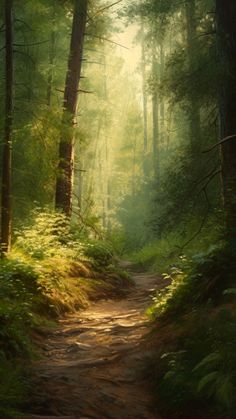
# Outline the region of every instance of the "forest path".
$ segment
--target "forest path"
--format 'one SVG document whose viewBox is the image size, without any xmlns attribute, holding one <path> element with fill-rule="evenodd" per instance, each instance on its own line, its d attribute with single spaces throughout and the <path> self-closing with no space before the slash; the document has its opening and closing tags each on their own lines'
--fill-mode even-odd
<svg viewBox="0 0 236 419">
<path fill-rule="evenodd" d="M 135 272 L 129 262 L 123 262 L 123 267 L 129 270 L 135 282 L 135 287 L 128 291 L 126 296 L 122 299 L 116 300 L 105 300 L 94 303 L 87 309 L 60 321 L 60 327 L 49 336 L 43 347 L 46 357 L 34 363 L 34 377 L 32 385 L 32 396 L 30 402 L 30 417 L 41 419 L 57 418 L 66 419 L 160 419 L 154 408 L 148 381 L 141 377 L 139 373 L 143 358 L 146 355 L 142 339 L 149 329 L 149 321 L 145 313 L 146 308 L 150 305 L 152 290 L 163 287 L 163 281 L 155 276 L 142 272 Z"/>
</svg>

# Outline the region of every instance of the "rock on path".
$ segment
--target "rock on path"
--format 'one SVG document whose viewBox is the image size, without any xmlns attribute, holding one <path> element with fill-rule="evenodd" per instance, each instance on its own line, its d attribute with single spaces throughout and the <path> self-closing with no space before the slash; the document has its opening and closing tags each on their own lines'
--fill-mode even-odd
<svg viewBox="0 0 236 419">
<path fill-rule="evenodd" d="M 153 403 L 148 382 L 144 380 L 138 372 L 145 354 L 142 343 L 142 339 L 147 332 L 149 327 L 148 319 L 144 312 L 150 303 L 153 290 L 163 286 L 163 282 L 155 276 L 141 272 L 133 272 L 130 263 L 124 263 L 124 267 L 130 270 L 136 285 L 128 292 L 126 297 L 120 300 L 107 300 L 94 303 L 87 309 L 60 321 L 60 327 L 47 338 L 42 347 L 45 357 L 33 364 L 33 377 L 31 398 L 28 408 L 29 417 L 43 419 L 160 419 Z"/>
</svg>

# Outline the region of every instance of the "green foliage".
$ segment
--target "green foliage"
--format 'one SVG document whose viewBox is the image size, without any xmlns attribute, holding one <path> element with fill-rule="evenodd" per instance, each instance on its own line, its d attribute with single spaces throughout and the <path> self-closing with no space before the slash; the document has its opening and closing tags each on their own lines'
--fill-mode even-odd
<svg viewBox="0 0 236 419">
<path fill-rule="evenodd" d="M 164 353 L 159 360 L 160 364 L 158 368 L 162 371 L 162 377 L 158 384 L 157 389 L 162 398 L 172 406 L 170 409 L 180 408 L 191 403 L 195 405 L 200 404 L 205 410 L 209 407 L 215 404 L 218 408 L 218 412 L 216 412 L 216 417 L 222 417 L 221 413 L 226 409 L 229 415 L 235 410 L 235 400 L 234 396 L 236 388 L 236 358 L 235 354 L 236 342 L 235 338 L 236 324 L 236 319 L 231 314 L 229 310 L 223 309 L 218 312 L 217 315 L 212 315 L 210 311 L 201 309 L 201 313 L 198 309 L 191 317 L 184 320 L 185 333 L 179 338 L 178 345 L 182 349 L 175 352 Z"/>
<path fill-rule="evenodd" d="M 18 248 L 30 256 L 35 259 L 41 259 L 56 256 L 61 256 L 66 253 L 67 254 L 70 247 L 72 252 L 79 249 L 79 242 L 76 242 L 75 238 L 73 237 L 69 220 L 62 214 L 51 211 L 46 212 L 36 208 L 31 214 L 31 222 L 29 226 L 22 229 L 16 233 L 17 238 L 16 239 L 15 248 Z"/>
<path fill-rule="evenodd" d="M 22 407 L 25 395 L 25 387 L 21 384 L 24 380 L 23 377 L 22 370 L 3 359 L 1 359 L 0 364 L 0 414 L 1 418 L 6 419 L 24 419 L 24 415 L 20 413 L 19 408 Z"/>
<path fill-rule="evenodd" d="M 131 282 L 130 278 L 115 265 L 114 250 L 108 242 L 89 239 L 84 233 L 80 234 L 81 225 L 70 224 L 67 217 L 49 210 L 44 212 L 37 210 L 32 213 L 30 223 L 17 231 L 15 243 L 9 257 L 0 261 L 0 387 L 0 417 L 13 419 L 22 417 L 17 410 L 20 406 L 26 384 L 18 369 L 14 371 L 10 368 L 17 358 L 26 359 L 35 355 L 36 349 L 31 343 L 30 334 L 32 330 L 37 330 L 49 320 L 88 304 L 89 297 L 93 298 L 111 293 L 117 293 L 119 288 L 127 287 Z M 8 375 L 5 374 L 8 367 Z"/>
<path fill-rule="evenodd" d="M 112 247 L 109 243 L 102 241 L 90 241 L 89 243 L 88 241 L 85 251 L 85 255 L 90 258 L 94 267 L 98 270 L 104 269 L 105 268 L 110 265 L 111 265 L 114 260 L 114 252 Z"/>
<path fill-rule="evenodd" d="M 167 315 L 173 315 L 179 313 L 187 312 L 200 304 L 205 304 L 208 302 L 215 304 L 219 304 L 222 299 L 222 294 L 226 286 L 234 283 L 235 262 L 233 256 L 227 247 L 223 244 L 210 248 L 208 252 L 194 255 L 190 260 L 182 255 L 178 265 L 171 268 L 169 273 L 163 274 L 165 278 L 172 282 L 154 298 L 154 305 L 150 311 L 154 316 Z"/>
<path fill-rule="evenodd" d="M 1 328 L 0 337 L 1 347 L 7 356 L 20 354 L 29 355 L 31 352 L 31 347 L 28 335 L 27 329 L 32 326 L 33 309 L 32 307 L 34 295 L 38 292 L 37 278 L 38 276 L 31 265 L 24 263 L 22 260 L 16 259 L 0 261 L 0 267 L 1 271 L 0 276 L 0 320 Z"/>
<path fill-rule="evenodd" d="M 154 298 L 154 305 L 150 308 L 149 312 L 158 323 L 157 335 L 164 333 L 166 327 L 171 343 L 162 345 L 158 359 L 154 359 L 155 380 L 158 397 L 163 403 L 163 410 L 173 415 L 173 419 L 179 415 L 175 413 L 183 410 L 199 409 L 204 411 L 207 417 L 208 409 L 214 411 L 216 418 L 221 418 L 223 410 L 227 411 L 227 417 L 231 417 L 235 409 L 236 371 L 236 319 L 232 307 L 235 303 L 235 277 L 235 258 L 228 246 L 223 242 L 206 251 L 187 257 L 182 255 L 178 262 L 171 266 L 163 276 L 171 283 Z M 168 331 L 171 324 L 172 331 Z"/>
</svg>

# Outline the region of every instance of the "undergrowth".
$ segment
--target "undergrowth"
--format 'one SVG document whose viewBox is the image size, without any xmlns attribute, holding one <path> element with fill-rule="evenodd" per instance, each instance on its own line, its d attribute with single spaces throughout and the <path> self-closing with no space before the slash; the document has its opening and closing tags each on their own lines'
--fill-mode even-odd
<svg viewBox="0 0 236 419">
<path fill-rule="evenodd" d="M 83 236 L 78 233 L 79 229 L 76 225 L 71 225 L 63 215 L 49 211 L 44 212 L 37 210 L 32 215 L 30 224 L 21 228 L 16 231 L 14 245 L 12 251 L 8 257 L 0 261 L 0 417 L 8 419 L 20 418 L 19 409 L 23 400 L 26 381 L 20 367 L 22 360 L 34 357 L 36 353 L 31 337 L 33 331 L 39 333 L 42 327 L 51 327 L 53 320 L 67 312 L 73 311 L 86 306 L 90 299 L 96 299 L 121 293 L 124 288 L 130 285 L 129 277 L 117 267 L 114 252 L 110 244 L 105 241 L 95 240 L 91 234 L 85 234 L 83 229 Z"/>
<path fill-rule="evenodd" d="M 221 234 L 211 229 L 211 233 L 205 230 L 183 249 L 183 237 L 177 232 L 172 232 L 160 240 L 148 245 L 133 255 L 133 260 L 143 266 L 161 275 L 166 281 L 167 286 L 153 297 L 153 305 L 147 310 L 153 321 L 153 329 L 150 339 L 155 348 L 153 355 L 148 361 L 147 372 L 152 376 L 158 407 L 164 417 L 170 417 L 174 419 L 203 419 L 235 419 L 236 401 L 236 313 L 235 309 L 236 295 L 235 281 L 236 263 L 235 253 L 221 238 Z"/>
<path fill-rule="evenodd" d="M 164 413 L 174 418 L 202 418 L 204 413 L 206 418 L 233 418 L 236 407 L 236 338 L 236 313 L 234 309 L 236 299 L 234 286 L 236 269 L 234 253 L 223 243 L 211 248 L 208 251 L 196 254 L 189 258 L 183 255 L 175 266 L 171 265 L 167 273 L 162 274 L 171 282 L 166 288 L 154 297 L 154 302 L 149 312 L 154 321 L 155 332 L 153 336 L 163 342 L 159 345 L 157 357 L 153 360 L 152 369 L 155 373 L 154 379 L 159 402 L 162 406 Z"/>
</svg>

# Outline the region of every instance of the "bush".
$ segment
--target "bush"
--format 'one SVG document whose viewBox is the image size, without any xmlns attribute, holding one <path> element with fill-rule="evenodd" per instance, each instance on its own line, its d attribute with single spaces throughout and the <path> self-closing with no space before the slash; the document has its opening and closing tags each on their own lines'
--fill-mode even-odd
<svg viewBox="0 0 236 419">
<path fill-rule="evenodd" d="M 154 306 L 149 310 L 151 314 L 155 316 L 166 315 L 172 315 L 186 312 L 203 303 L 210 302 L 214 304 L 220 303 L 222 299 L 222 293 L 224 289 L 234 283 L 235 261 L 233 256 L 227 247 L 223 243 L 222 245 L 213 247 L 207 252 L 195 255 L 190 260 L 183 256 L 180 258 L 179 265 L 171 268 L 169 273 L 162 274 L 164 277 L 172 282 L 154 298 Z"/>
<path fill-rule="evenodd" d="M 179 413 L 184 410 L 187 416 L 194 407 L 201 408 L 207 418 L 209 408 L 213 411 L 216 418 L 221 418 L 223 410 L 227 410 L 227 417 L 231 418 L 236 407 L 235 395 L 236 385 L 236 318 L 232 307 L 235 303 L 235 288 L 226 288 L 235 286 L 235 259 L 228 247 L 223 243 L 212 248 L 207 252 L 195 255 L 190 259 L 183 257 L 179 260 L 179 265 L 171 268 L 169 273 L 163 274 L 167 279 L 171 280 L 171 284 L 155 297 L 154 304 L 149 311 L 159 324 L 168 328 L 168 324 L 172 324 L 176 334 L 172 339 L 171 344 L 163 344 L 164 351 L 154 363 L 157 374 L 156 380 L 158 396 L 164 401 L 166 409 L 171 413 L 173 418 L 184 418 L 189 417 Z M 168 403 L 169 409 L 166 408 Z"/>
<path fill-rule="evenodd" d="M 108 243 L 104 241 L 90 241 L 84 250 L 85 255 L 90 258 L 94 267 L 95 268 L 99 270 L 103 269 L 108 266 L 112 264 L 114 259 L 114 252 L 111 245 Z"/>
<path fill-rule="evenodd" d="M 207 409 L 216 408 L 215 417 L 222 417 L 222 413 L 226 408 L 229 416 L 235 411 L 236 371 L 236 320 L 227 309 L 221 309 L 215 317 L 210 310 L 203 311 L 198 310 L 190 317 L 184 321 L 184 332 L 179 338 L 177 344 L 177 351 L 163 353 L 156 362 L 158 366 L 159 374 L 156 378 L 157 382 L 157 394 L 169 407 L 169 411 L 173 411 L 185 409 L 186 413 L 188 409 L 201 407 L 205 413 L 205 417 L 207 417 Z"/>
<path fill-rule="evenodd" d="M 41 259 L 49 257 L 70 255 L 74 252 L 77 254 L 81 251 L 83 246 L 79 241 L 75 239 L 72 233 L 71 226 L 67 218 L 63 214 L 52 212 L 54 211 L 42 212 L 38 209 L 33 212 L 31 218 L 31 224 L 26 227 L 24 227 L 16 232 L 16 236 L 15 249 L 19 249 L 31 257 L 37 259 Z"/>
<path fill-rule="evenodd" d="M 19 409 L 22 407 L 25 395 L 26 387 L 22 385 L 23 378 L 21 369 L 17 368 L 13 365 L 5 360 L 6 359 L 1 359 L 0 362 L 0 417 L 4 419 L 24 419 L 24 415 L 20 413 Z"/>
</svg>

